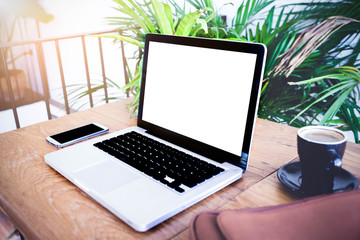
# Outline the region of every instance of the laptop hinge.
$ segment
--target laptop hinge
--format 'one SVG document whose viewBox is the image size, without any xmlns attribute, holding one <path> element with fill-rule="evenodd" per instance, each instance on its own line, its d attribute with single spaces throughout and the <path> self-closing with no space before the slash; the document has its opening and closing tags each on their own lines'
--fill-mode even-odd
<svg viewBox="0 0 360 240">
<path fill-rule="evenodd" d="M 248 163 L 248 154 L 244 153 L 243 152 L 239 160 L 237 161 L 229 161 L 227 162 L 241 168 L 243 171 L 244 173 L 247 169 Z"/>
</svg>

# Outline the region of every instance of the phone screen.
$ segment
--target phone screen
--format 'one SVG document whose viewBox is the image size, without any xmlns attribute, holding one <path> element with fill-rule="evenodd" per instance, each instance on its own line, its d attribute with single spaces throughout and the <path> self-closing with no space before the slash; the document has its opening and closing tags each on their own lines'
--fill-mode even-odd
<svg viewBox="0 0 360 240">
<path fill-rule="evenodd" d="M 61 144 L 80 138 L 97 132 L 101 131 L 105 130 L 104 129 L 94 124 L 90 124 L 77 128 L 73 129 L 57 134 L 51 136 L 51 138 L 52 138 L 57 141 Z"/>
</svg>

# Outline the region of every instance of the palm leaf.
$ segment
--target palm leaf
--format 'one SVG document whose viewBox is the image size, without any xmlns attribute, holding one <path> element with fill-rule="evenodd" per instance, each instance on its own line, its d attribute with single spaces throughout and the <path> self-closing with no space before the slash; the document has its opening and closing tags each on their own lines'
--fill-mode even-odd
<svg viewBox="0 0 360 240">
<path fill-rule="evenodd" d="M 164 6 L 166 4 L 162 4 L 157 0 L 151 0 L 154 10 L 156 19 L 158 24 L 160 28 L 160 32 L 163 34 L 173 35 L 171 34 L 173 34 L 171 25 L 165 11 Z"/>
<path fill-rule="evenodd" d="M 175 33 L 175 35 L 188 36 L 190 33 L 192 29 L 195 24 L 197 19 L 201 16 L 201 14 L 200 10 L 190 13 L 188 13 L 180 22 Z"/>
<path fill-rule="evenodd" d="M 350 93 L 350 92 L 354 89 L 350 88 L 342 92 L 335 102 L 334 102 L 328 110 L 324 115 L 322 119 L 319 123 L 319 125 L 323 125 L 329 120 L 333 118 L 337 113 L 344 102 L 347 98 Z"/>
<path fill-rule="evenodd" d="M 137 13 L 141 16 L 150 32 L 153 33 L 157 33 L 157 32 L 154 25 L 151 21 L 149 17 L 147 15 L 145 11 L 137 4 L 132 0 L 127 0 L 137 11 Z"/>
<path fill-rule="evenodd" d="M 309 27 L 303 31 L 295 41 L 292 47 L 286 52 L 282 55 L 282 59 L 280 62 L 273 70 L 274 75 L 284 75 L 288 77 L 306 58 L 328 39 L 329 36 L 335 32 L 340 28 L 345 25 L 352 22 L 356 22 L 358 20 L 341 17 L 331 17 L 318 25 Z"/>
<path fill-rule="evenodd" d="M 236 15 L 232 22 L 232 24 L 235 30 L 240 34 L 246 27 L 252 23 L 254 19 L 253 18 L 258 14 L 265 8 L 274 2 L 274 0 L 267 1 L 265 0 L 248 0 L 250 1 L 246 1 L 246 3 L 243 2 L 239 7 Z"/>
<path fill-rule="evenodd" d="M 132 17 L 132 18 L 135 22 L 141 26 L 141 27 L 145 32 L 146 33 L 150 32 L 150 31 L 147 24 L 146 23 L 137 12 L 136 12 L 127 5 L 124 1 L 120 0 L 112 0 L 115 2 L 119 4 L 124 9 L 118 9 L 122 12 Z M 131 0 L 129 1 L 131 4 Z"/>
<path fill-rule="evenodd" d="M 303 105 L 307 104 L 307 102 L 312 101 L 309 105 L 308 105 L 293 118 L 295 119 L 297 118 L 316 104 L 319 103 L 332 96 L 336 99 L 325 113 L 323 118 L 319 124 L 323 124 L 333 118 L 353 90 L 359 83 L 356 79 L 352 78 L 353 68 L 342 67 L 333 70 L 341 73 L 336 74 L 331 74 L 302 81 L 296 82 L 289 82 L 289 85 L 306 85 L 310 86 L 315 83 L 323 83 L 327 79 L 337 79 L 339 82 L 330 87 L 326 87 L 323 91 L 308 99 L 304 101 L 300 104 L 293 108 L 297 108 Z M 314 101 L 311 100 L 315 99 Z"/>
<path fill-rule="evenodd" d="M 169 24 L 170 22 L 171 31 L 172 35 L 174 32 L 174 24 L 172 15 L 172 11 L 169 5 L 165 4 L 163 4 L 164 11 L 168 20 Z"/>
</svg>

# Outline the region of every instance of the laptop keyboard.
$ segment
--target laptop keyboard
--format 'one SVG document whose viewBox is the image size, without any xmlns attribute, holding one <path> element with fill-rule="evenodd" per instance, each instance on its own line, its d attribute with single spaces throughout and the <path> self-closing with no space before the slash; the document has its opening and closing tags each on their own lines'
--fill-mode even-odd
<svg viewBox="0 0 360 240">
<path fill-rule="evenodd" d="M 192 156 L 183 152 L 133 131 L 128 133 L 99 142 L 94 144 L 94 146 L 102 150 L 155 179 L 181 193 L 185 191 L 186 188 L 191 188 L 204 181 L 218 174 L 225 170 L 221 168 Z"/>
</svg>

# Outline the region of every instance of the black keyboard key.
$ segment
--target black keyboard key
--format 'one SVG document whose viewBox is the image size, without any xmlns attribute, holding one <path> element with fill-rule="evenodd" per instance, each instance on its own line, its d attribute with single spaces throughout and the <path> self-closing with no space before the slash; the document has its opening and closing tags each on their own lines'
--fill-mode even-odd
<svg viewBox="0 0 360 240">
<path fill-rule="evenodd" d="M 193 181 L 189 179 L 190 180 L 183 181 L 183 184 L 190 188 L 192 188 L 197 185 L 197 182 L 195 181 Z"/>
<path fill-rule="evenodd" d="M 175 187 L 174 189 L 180 193 L 183 193 L 185 190 L 180 187 Z"/>
<path fill-rule="evenodd" d="M 176 180 L 173 181 L 167 185 L 173 188 L 179 187 L 181 184 L 182 183 Z"/>
<path fill-rule="evenodd" d="M 170 182 L 165 179 L 160 179 L 160 182 L 166 185 L 170 184 L 168 183 Z"/>
</svg>

